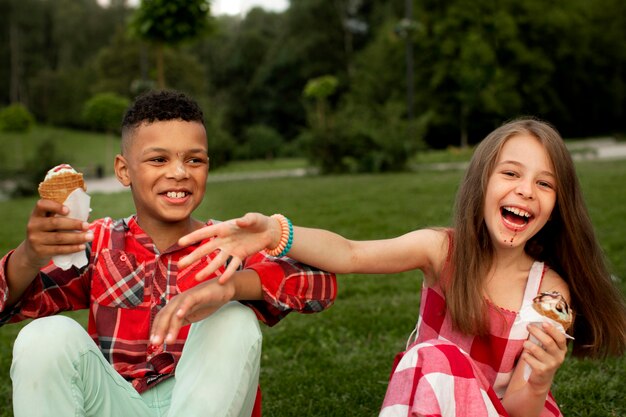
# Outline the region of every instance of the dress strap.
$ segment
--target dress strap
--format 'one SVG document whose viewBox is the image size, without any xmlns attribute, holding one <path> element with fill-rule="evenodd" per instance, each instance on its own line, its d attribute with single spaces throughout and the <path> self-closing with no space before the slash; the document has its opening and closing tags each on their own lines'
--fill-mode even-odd
<svg viewBox="0 0 626 417">
<path fill-rule="evenodd" d="M 545 269 L 544 267 L 544 263 L 542 262 L 535 261 L 531 267 L 527 281 L 523 301 L 523 303 L 531 303 L 534 297 L 538 294 L 539 290 L 544 274 Z"/>
</svg>

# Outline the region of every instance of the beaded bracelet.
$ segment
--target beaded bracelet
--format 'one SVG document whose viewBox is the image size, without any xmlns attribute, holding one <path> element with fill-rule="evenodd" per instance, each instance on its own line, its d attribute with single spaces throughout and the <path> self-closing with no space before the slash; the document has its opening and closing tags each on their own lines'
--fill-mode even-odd
<svg viewBox="0 0 626 417">
<path fill-rule="evenodd" d="M 293 243 L 293 226 L 291 222 L 288 218 L 281 214 L 275 214 L 270 217 L 276 219 L 279 221 L 281 228 L 281 234 L 279 244 L 275 248 L 271 249 L 265 249 L 265 251 L 268 255 L 276 257 L 281 257 L 286 255 L 289 251 Z"/>
</svg>

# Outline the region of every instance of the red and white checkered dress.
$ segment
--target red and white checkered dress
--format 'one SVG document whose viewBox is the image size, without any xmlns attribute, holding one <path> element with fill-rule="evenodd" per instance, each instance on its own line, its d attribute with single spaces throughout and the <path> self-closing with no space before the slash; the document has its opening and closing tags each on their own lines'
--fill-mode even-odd
<svg viewBox="0 0 626 417">
<path fill-rule="evenodd" d="M 408 346 L 406 351 L 398 355 L 379 417 L 416 416 L 508 416 L 500 401 L 504 394 L 523 349 L 523 343 L 529 336 L 525 322 L 520 321 L 517 313 L 489 304 L 490 334 L 482 337 L 465 335 L 453 329 L 451 319 L 447 313 L 444 296 L 439 285 L 432 288 L 423 286 L 416 340 Z M 537 294 L 545 271 L 543 263 L 536 261 L 530 269 L 523 301 L 530 301 Z M 563 416 L 550 393 L 547 399 L 541 416 Z"/>
</svg>

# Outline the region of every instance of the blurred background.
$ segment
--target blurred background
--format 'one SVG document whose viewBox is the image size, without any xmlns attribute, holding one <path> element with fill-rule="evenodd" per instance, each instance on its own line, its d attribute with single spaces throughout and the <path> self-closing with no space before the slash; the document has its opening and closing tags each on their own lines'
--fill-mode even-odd
<svg viewBox="0 0 626 417">
<path fill-rule="evenodd" d="M 92 185 L 111 179 L 113 157 L 118 151 L 122 113 L 137 94 L 155 88 L 181 89 L 199 101 L 205 113 L 211 161 L 210 195 L 196 212 L 199 218 L 227 219 L 251 211 L 288 213 L 299 224 L 328 228 L 355 239 L 374 239 L 398 235 L 417 228 L 449 224 L 454 194 L 474 145 L 502 122 L 521 115 L 538 116 L 556 125 L 573 156 L 597 232 L 621 292 L 626 294 L 626 163 L 626 116 L 626 3 L 622 0 L 213 0 L 108 0 L 0 0 L 0 218 L 0 253 L 6 253 L 24 238 L 24 227 L 37 197 L 37 185 L 50 167 L 65 161 L 86 174 L 94 217 L 126 217 L 135 210 L 127 191 L 98 189 Z M 418 316 L 421 274 L 411 272 L 393 276 L 341 276 L 337 304 L 323 314 L 293 315 L 275 328 L 265 328 L 261 376 L 265 416 L 377 416 L 395 353 L 402 350 Z M 552 386 L 564 414 L 571 417 L 626 416 L 626 356 L 599 362 L 568 358 Z M 23 323 L 0 328 L 0 417 L 12 417 L 9 373 L 13 342 Z M 269 175 L 289 171 L 341 174 L 278 178 Z M 85 325 L 86 312 L 69 313 Z"/>
<path fill-rule="evenodd" d="M 289 157 L 304 158 L 325 173 L 403 171 L 416 155 L 428 149 L 462 149 L 470 147 L 503 121 L 521 115 L 537 116 L 553 123 L 566 138 L 609 137 L 620 140 L 625 129 L 626 73 L 626 3 L 619 0 L 451 0 L 447 1 L 425 0 L 273 0 L 259 1 L 153 0 L 147 1 L 107 0 L 0 0 L 0 131 L 26 133 L 32 125 L 109 135 L 104 160 L 82 168 L 88 176 L 108 174 L 118 134 L 121 115 L 131 99 L 144 90 L 167 87 L 187 92 L 201 103 L 207 118 L 213 168 L 235 161 Z M 34 165 L 48 165 L 63 156 L 61 138 L 72 134 L 47 129 L 30 142 L 23 136 L 0 136 L 0 179 L 32 171 Z M 36 162 L 29 151 L 38 148 Z"/>
</svg>

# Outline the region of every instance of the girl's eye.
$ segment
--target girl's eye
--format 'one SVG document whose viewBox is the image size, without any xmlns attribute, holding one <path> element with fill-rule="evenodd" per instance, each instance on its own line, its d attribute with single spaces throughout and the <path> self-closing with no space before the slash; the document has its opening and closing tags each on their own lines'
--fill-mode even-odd
<svg viewBox="0 0 626 417">
<path fill-rule="evenodd" d="M 554 188 L 551 183 L 550 183 L 546 181 L 538 181 L 538 185 L 542 187 L 547 188 L 553 189 Z"/>
<path fill-rule="evenodd" d="M 516 175 L 516 173 L 512 171 L 502 171 L 503 175 L 511 177 L 515 177 Z"/>
</svg>

